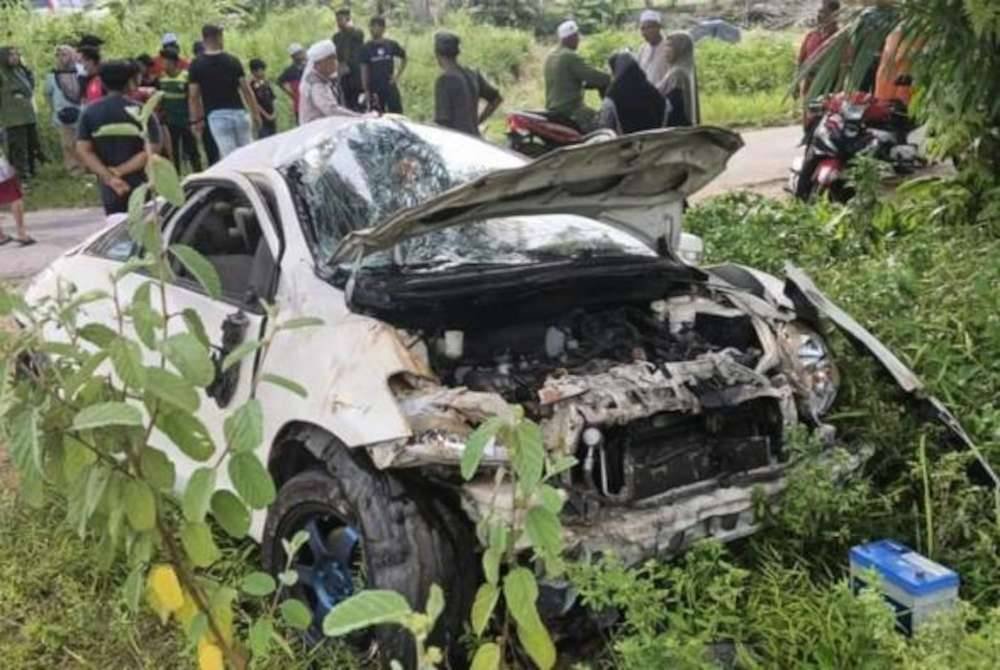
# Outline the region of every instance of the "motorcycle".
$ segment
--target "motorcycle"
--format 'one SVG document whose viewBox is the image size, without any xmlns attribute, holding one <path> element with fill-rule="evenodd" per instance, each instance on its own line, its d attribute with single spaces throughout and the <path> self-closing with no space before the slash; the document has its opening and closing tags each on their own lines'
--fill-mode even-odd
<svg viewBox="0 0 1000 670">
<path fill-rule="evenodd" d="M 926 164 L 917 147 L 908 137 L 915 128 L 903 104 L 898 101 L 881 100 L 867 93 L 840 93 L 812 102 L 807 111 L 804 155 L 793 162 L 788 185 L 789 192 L 804 201 L 825 193 L 835 202 L 847 202 L 854 194 L 848 179 L 847 169 L 855 156 L 866 155 L 889 164 L 897 174 L 909 174 Z"/>
<path fill-rule="evenodd" d="M 509 148 L 531 158 L 536 158 L 563 147 L 614 138 L 616 134 L 612 130 L 602 129 L 586 134 L 570 119 L 552 112 L 540 111 L 515 111 L 507 115 L 507 135 Z"/>
</svg>

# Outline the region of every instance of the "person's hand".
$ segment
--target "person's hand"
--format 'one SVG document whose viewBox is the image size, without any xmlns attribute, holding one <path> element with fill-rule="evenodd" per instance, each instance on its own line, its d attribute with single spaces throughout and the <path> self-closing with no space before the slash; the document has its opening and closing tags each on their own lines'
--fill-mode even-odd
<svg viewBox="0 0 1000 670">
<path fill-rule="evenodd" d="M 122 178 L 112 174 L 105 178 L 104 183 L 119 197 L 123 197 L 129 193 L 132 187 Z"/>
<path fill-rule="evenodd" d="M 262 117 L 260 112 L 256 112 L 252 114 L 251 118 L 254 128 L 257 129 L 261 128 L 262 124 Z"/>
</svg>

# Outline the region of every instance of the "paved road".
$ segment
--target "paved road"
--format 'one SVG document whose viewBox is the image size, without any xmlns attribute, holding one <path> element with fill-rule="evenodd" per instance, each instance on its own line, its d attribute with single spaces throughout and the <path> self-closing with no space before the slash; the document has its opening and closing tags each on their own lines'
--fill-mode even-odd
<svg viewBox="0 0 1000 670">
<path fill-rule="evenodd" d="M 0 279 L 22 279 L 37 273 L 63 252 L 83 240 L 103 225 L 103 214 L 97 209 L 37 211 L 28 214 L 27 223 L 30 232 L 40 243 L 23 249 L 13 244 L 0 247 Z M 694 199 L 700 199 L 735 189 L 767 186 L 774 187 L 785 178 L 791 161 L 800 150 L 797 146 L 801 138 L 801 128 L 793 126 L 744 133 L 745 147 L 732 158 L 726 171 Z M 4 216 L 3 227 L 9 233 L 12 229 L 9 217 Z"/>
</svg>

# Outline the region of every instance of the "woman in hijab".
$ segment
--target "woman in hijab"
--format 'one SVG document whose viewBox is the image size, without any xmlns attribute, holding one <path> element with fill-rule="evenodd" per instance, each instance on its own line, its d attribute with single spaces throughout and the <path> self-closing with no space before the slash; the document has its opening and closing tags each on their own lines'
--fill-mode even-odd
<svg viewBox="0 0 1000 670">
<path fill-rule="evenodd" d="M 670 110 L 667 125 L 672 127 L 700 125 L 700 111 L 694 53 L 694 43 L 689 33 L 682 31 L 677 31 L 666 35 L 668 70 L 658 88 L 661 94 L 665 96 Z"/>
<path fill-rule="evenodd" d="M 53 112 L 53 125 L 59 130 L 64 166 L 71 174 L 80 171 L 81 167 L 75 151 L 76 127 L 80 114 L 80 106 L 83 94 L 76 64 L 77 52 L 70 46 L 63 45 L 56 48 L 56 66 L 47 76 L 44 86 L 44 93 Z"/>
<path fill-rule="evenodd" d="M 8 156 L 10 161 L 22 180 L 27 180 L 34 176 L 36 159 L 35 140 L 37 136 L 36 117 L 33 100 L 34 82 L 30 72 L 22 65 L 18 50 L 13 47 L 0 47 L 0 128 L 6 129 L 7 136 Z"/>
<path fill-rule="evenodd" d="M 299 124 L 305 124 L 316 119 L 338 115 L 352 116 L 356 115 L 344 106 L 337 80 L 338 62 L 335 44 L 328 39 L 313 44 L 307 51 L 307 62 L 300 85 Z"/>
<path fill-rule="evenodd" d="M 599 113 L 599 127 L 611 129 L 621 135 L 645 131 L 663 127 L 666 119 L 667 104 L 664 98 L 649 81 L 638 63 L 630 53 L 622 52 L 613 55 L 609 60 L 609 66 L 613 77 Z"/>
</svg>

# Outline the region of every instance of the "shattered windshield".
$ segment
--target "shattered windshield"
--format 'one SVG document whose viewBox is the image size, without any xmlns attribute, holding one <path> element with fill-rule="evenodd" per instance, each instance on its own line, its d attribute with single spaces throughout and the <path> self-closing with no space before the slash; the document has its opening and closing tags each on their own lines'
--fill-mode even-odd
<svg viewBox="0 0 1000 670">
<path fill-rule="evenodd" d="M 295 198 L 299 215 L 312 237 L 320 259 L 328 258 L 346 234 L 375 225 L 396 213 L 418 205 L 446 191 L 494 170 L 522 167 L 525 160 L 488 143 L 434 127 L 404 124 L 397 121 L 372 119 L 347 126 L 308 149 L 303 156 L 283 169 Z M 400 265 L 415 268 L 471 264 L 511 264 L 599 255 L 652 255 L 651 251 L 637 240 L 595 220 L 570 215 L 508 217 L 447 228 L 403 242 L 393 251 L 374 254 L 365 259 L 368 266 Z"/>
</svg>

